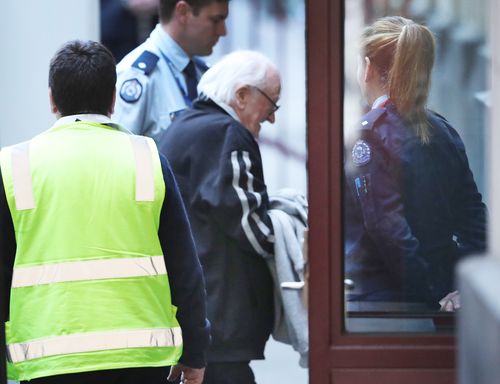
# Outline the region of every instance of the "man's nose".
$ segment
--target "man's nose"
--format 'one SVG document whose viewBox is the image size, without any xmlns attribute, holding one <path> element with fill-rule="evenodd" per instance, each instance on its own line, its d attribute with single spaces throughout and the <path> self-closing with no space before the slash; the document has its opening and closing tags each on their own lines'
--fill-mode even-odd
<svg viewBox="0 0 500 384">
<path fill-rule="evenodd" d="M 218 36 L 225 36 L 227 34 L 226 23 L 224 20 L 220 25 L 218 31 Z"/>
<path fill-rule="evenodd" d="M 275 121 L 275 112 L 273 112 L 267 117 L 267 121 L 269 121 L 272 125 Z"/>
</svg>

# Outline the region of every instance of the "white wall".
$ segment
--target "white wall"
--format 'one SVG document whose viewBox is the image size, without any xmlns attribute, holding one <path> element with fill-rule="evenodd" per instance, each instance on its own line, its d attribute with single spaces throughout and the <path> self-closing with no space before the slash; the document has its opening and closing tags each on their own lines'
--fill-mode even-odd
<svg viewBox="0 0 500 384">
<path fill-rule="evenodd" d="M 49 128 L 55 120 L 50 111 L 48 99 L 48 68 L 50 59 L 59 47 L 65 42 L 72 39 L 86 39 L 99 40 L 99 0 L 7 0 L 0 3 L 0 44 L 2 55 L 0 62 L 0 147 L 28 139 L 34 135 Z"/>
<path fill-rule="evenodd" d="M 500 176 L 500 150 L 500 110 L 497 106 L 500 101 L 500 37 L 498 33 L 497 21 L 500 10 L 500 3 L 495 0 L 489 2 L 489 14 L 490 18 L 489 23 L 489 38 L 491 42 L 491 46 L 490 50 L 491 56 L 491 81 L 492 96 L 490 112 L 490 129 L 489 154 L 488 154 L 491 185 L 490 188 L 490 198 L 489 233 L 489 244 L 490 254 L 496 257 L 500 257 Z"/>
</svg>

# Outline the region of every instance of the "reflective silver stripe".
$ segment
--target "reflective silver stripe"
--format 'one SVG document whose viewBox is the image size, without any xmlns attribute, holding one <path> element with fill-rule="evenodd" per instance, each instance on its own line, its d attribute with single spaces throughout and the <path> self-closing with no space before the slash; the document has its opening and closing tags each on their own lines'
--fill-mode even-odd
<svg viewBox="0 0 500 384">
<path fill-rule="evenodd" d="M 128 135 L 132 144 L 136 166 L 136 201 L 154 201 L 155 192 L 154 177 L 154 171 L 152 154 L 146 137 L 135 135 Z"/>
<path fill-rule="evenodd" d="M 11 147 L 12 175 L 15 201 L 17 210 L 26 210 L 35 208 L 29 157 L 29 142 L 24 142 Z M 128 135 L 132 144 L 136 166 L 136 201 L 154 201 L 155 188 L 154 181 L 154 171 L 151 151 L 146 138 L 142 136 L 132 135 Z"/>
<path fill-rule="evenodd" d="M 162 275 L 167 273 L 163 255 L 146 257 L 109 259 L 67 262 L 28 267 L 15 267 L 12 280 L 12 288 L 31 286 L 62 282 L 132 277 Z"/>
<path fill-rule="evenodd" d="M 7 346 L 10 360 L 14 363 L 19 363 L 28 360 L 52 356 L 119 349 L 123 349 L 153 347 L 176 347 L 182 345 L 182 334 L 180 326 L 173 328 L 160 328 L 118 331 L 93 332 L 68 335 L 39 339 L 22 343 L 11 344 Z"/>
<path fill-rule="evenodd" d="M 31 171 L 30 167 L 29 150 L 29 140 L 11 147 L 12 179 L 13 183 L 14 197 L 17 210 L 27 210 L 35 208 L 35 204 L 33 192 Z"/>
</svg>

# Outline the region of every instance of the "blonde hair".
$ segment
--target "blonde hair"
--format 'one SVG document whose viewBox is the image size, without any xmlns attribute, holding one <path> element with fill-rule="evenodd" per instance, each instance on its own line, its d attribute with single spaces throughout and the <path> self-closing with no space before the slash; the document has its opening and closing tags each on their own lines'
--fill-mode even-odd
<svg viewBox="0 0 500 384">
<path fill-rule="evenodd" d="M 428 28 L 403 17 L 393 16 L 380 19 L 365 29 L 362 36 L 361 45 L 365 55 L 378 70 L 391 100 L 402 117 L 411 125 L 422 142 L 428 143 L 430 135 L 430 130 L 426 112 L 426 104 L 430 86 L 432 68 L 434 63 L 435 41 L 433 34 Z"/>
</svg>

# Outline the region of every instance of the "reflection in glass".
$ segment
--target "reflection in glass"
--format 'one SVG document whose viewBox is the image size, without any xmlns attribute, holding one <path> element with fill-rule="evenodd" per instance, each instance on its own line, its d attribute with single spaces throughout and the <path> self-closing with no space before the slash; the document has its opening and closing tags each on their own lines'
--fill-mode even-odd
<svg viewBox="0 0 500 384">
<path fill-rule="evenodd" d="M 484 186 L 484 180 L 478 185 L 475 178 L 476 172 L 482 177 L 483 170 L 472 169 L 465 149 L 470 141 L 470 133 L 454 129 L 467 122 L 462 118 L 449 122 L 458 115 L 440 116 L 440 102 L 434 103 L 430 86 L 435 56 L 435 36 L 444 37 L 424 25 L 408 18 L 422 1 L 398 1 L 406 17 L 394 16 L 375 19 L 376 11 L 395 2 L 365 1 L 358 3 L 358 8 L 368 10 L 363 21 L 370 20 L 369 25 L 359 30 L 359 43 L 354 47 L 346 43 L 346 60 L 357 60 L 356 65 L 346 65 L 347 70 L 357 68 L 356 74 L 346 72 L 345 117 L 345 190 L 344 194 L 346 323 L 347 331 L 378 332 L 431 332 L 451 329 L 453 319 L 442 313 L 458 309 L 460 297 L 454 286 L 454 267 L 461 258 L 484 251 L 486 244 L 486 208 L 480 191 Z M 346 28 L 353 28 L 353 2 L 346 2 Z M 465 108 L 464 99 L 455 99 L 457 109 Z M 482 133 L 484 118 L 473 121 Z M 461 65 L 467 65 L 469 57 L 461 55 Z M 466 54 L 478 54 L 469 47 L 465 47 Z M 358 89 L 357 97 L 353 97 L 353 87 Z M 433 78 L 438 85 L 445 81 Z M 476 140 L 483 141 L 481 135 Z"/>
</svg>

